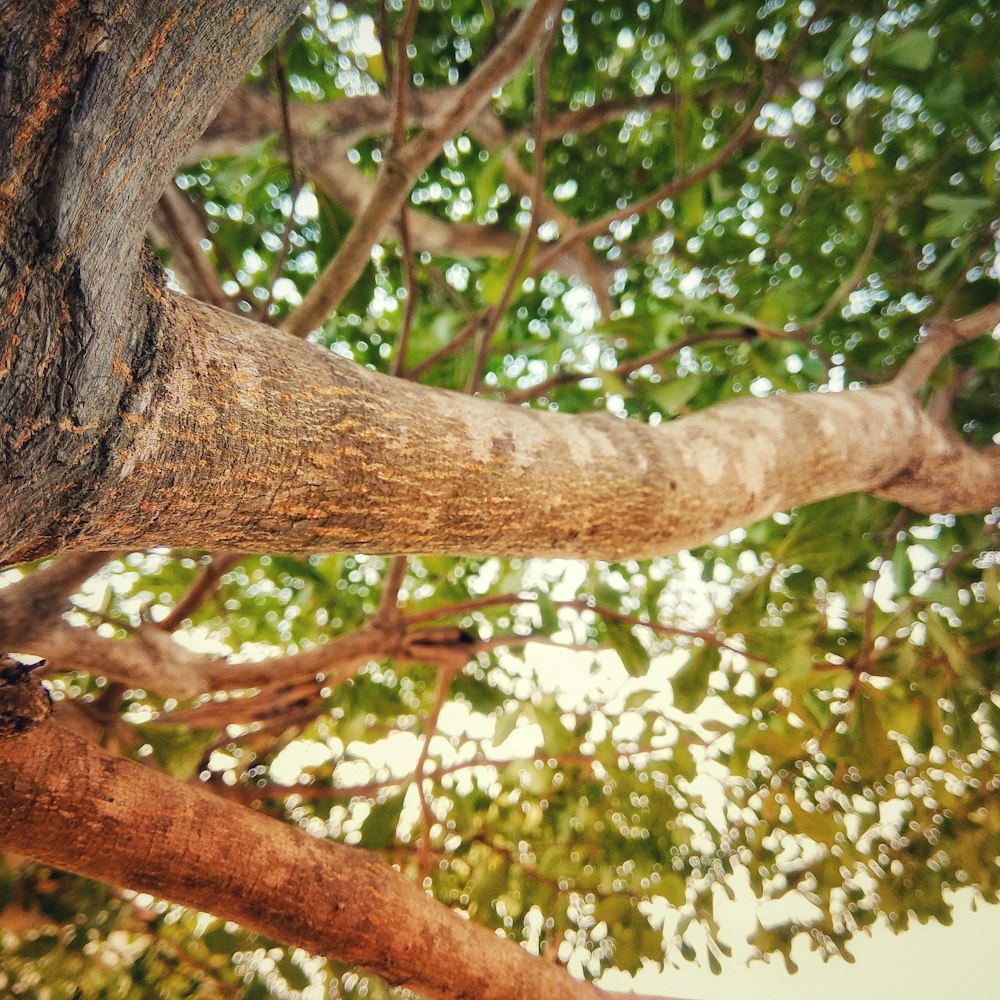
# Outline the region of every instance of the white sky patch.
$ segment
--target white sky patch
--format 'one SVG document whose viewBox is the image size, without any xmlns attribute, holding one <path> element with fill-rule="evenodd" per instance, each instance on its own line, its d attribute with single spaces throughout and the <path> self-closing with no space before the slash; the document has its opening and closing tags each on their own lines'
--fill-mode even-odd
<svg viewBox="0 0 1000 1000">
<path fill-rule="evenodd" d="M 318 201 L 313 191 L 308 188 L 303 188 L 299 194 L 295 204 L 295 214 L 300 217 L 308 219 L 314 219 L 318 217 L 319 213 L 319 206 Z"/>
<path fill-rule="evenodd" d="M 317 766 L 329 760 L 332 754 L 329 748 L 319 742 L 302 740 L 295 740 L 286 745 L 274 758 L 269 769 L 271 779 L 279 784 L 292 785 L 298 781 L 304 768 Z"/>
<path fill-rule="evenodd" d="M 582 332 L 591 330 L 600 316 L 593 293 L 587 286 L 578 286 L 566 292 L 562 298 L 562 304 L 573 320 L 573 332 Z"/>
</svg>

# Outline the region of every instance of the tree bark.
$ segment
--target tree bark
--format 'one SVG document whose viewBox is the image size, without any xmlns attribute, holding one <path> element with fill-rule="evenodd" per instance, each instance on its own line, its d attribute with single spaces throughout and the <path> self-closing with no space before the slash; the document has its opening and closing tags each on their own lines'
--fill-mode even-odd
<svg viewBox="0 0 1000 1000">
<path fill-rule="evenodd" d="M 953 512 L 988 509 L 1000 494 L 995 456 L 970 450 L 918 409 L 911 386 L 740 401 L 655 429 L 602 416 L 575 418 L 524 411 L 386 379 L 307 345 L 166 292 L 156 266 L 139 262 L 139 242 L 155 202 L 176 163 L 246 68 L 288 23 L 298 4 L 287 0 L 258 4 L 124 3 L 109 14 L 87 0 L 49 0 L 2 14 L 0 209 L 0 407 L 6 498 L 0 516 L 0 565 L 22 561 L 84 544 L 91 549 L 163 545 L 242 550 L 537 555 L 614 559 L 651 556 L 698 544 L 789 506 L 855 490 L 871 490 L 921 507 Z M 448 105 L 448 118 L 480 105 L 486 85 Z M 410 143 L 422 158 L 437 135 L 431 129 Z M 535 29 L 547 6 L 540 2 L 519 23 Z"/>
<path fill-rule="evenodd" d="M 148 892 L 229 919 L 278 941 L 354 965 L 429 997 L 487 1000 L 595 1000 L 608 995 L 456 914 L 368 852 L 308 836 L 300 830 L 103 751 L 49 722 L 16 737 L 0 738 L 0 846 L 60 868 L 120 886 Z"/>
<path fill-rule="evenodd" d="M 255 3 L 140 0 L 111 5 L 95 0 L 35 0 L 24 4 L 6 4 L 0 14 L 0 458 L 4 474 L 5 557 L 19 562 L 67 546 L 86 529 L 86 510 L 100 503 L 117 452 L 129 442 L 143 393 L 153 391 L 160 375 L 158 272 L 151 264 L 140 264 L 141 239 L 154 206 L 182 154 L 206 126 L 243 73 L 292 21 L 299 0 L 264 0 Z"/>
<path fill-rule="evenodd" d="M 296 339 L 156 288 L 158 378 L 138 394 L 133 440 L 110 456 L 101 497 L 80 526 L 92 547 L 106 549 L 163 545 L 220 550 L 303 552 L 353 551 L 616 559 L 650 557 L 709 542 L 720 534 L 787 508 L 847 492 L 872 491 L 893 499 L 894 484 L 929 510 L 986 510 L 1000 498 L 1000 469 L 989 451 L 975 452 L 930 418 L 908 392 L 889 386 L 842 393 L 815 393 L 736 401 L 657 427 L 601 416 L 566 416 L 521 409 L 387 378 Z M 14 512 L 6 511 L 4 532 L 17 533 Z M 10 561 L 18 555 L 8 542 L 2 553 Z M 37 553 L 45 537 L 32 539 Z"/>
</svg>

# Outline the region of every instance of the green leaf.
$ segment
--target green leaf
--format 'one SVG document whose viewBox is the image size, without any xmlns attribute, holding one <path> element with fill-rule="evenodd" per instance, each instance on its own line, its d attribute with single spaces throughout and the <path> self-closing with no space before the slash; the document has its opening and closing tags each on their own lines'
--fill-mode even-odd
<svg viewBox="0 0 1000 1000">
<path fill-rule="evenodd" d="M 951 194 L 934 194 L 924 199 L 924 204 L 933 209 L 948 212 L 964 213 L 970 215 L 975 212 L 992 208 L 994 204 L 991 199 L 983 197 L 949 195 Z"/>
<path fill-rule="evenodd" d="M 702 384 L 701 376 L 688 374 L 683 377 L 677 377 L 654 383 L 650 382 L 637 383 L 637 389 L 640 384 L 643 396 L 650 399 L 657 407 L 666 412 L 675 413 L 684 409 L 686 405 L 698 392 Z"/>
<path fill-rule="evenodd" d="M 501 744 L 513 733 L 522 714 L 522 707 L 518 704 L 514 708 L 500 712 L 496 718 L 494 730 L 493 741 L 495 746 Z"/>
<path fill-rule="evenodd" d="M 374 805 L 361 826 L 361 842 L 364 847 L 374 850 L 386 849 L 394 842 L 397 828 L 405 797 L 400 793 Z"/>
<path fill-rule="evenodd" d="M 618 654 L 627 672 L 633 677 L 645 676 L 649 667 L 649 655 L 641 642 L 634 634 L 632 627 L 625 623 L 609 619 L 605 624 L 607 636 Z"/>
<path fill-rule="evenodd" d="M 898 594 L 906 596 L 914 585 L 914 574 L 912 565 L 908 552 L 910 542 L 904 538 L 897 543 L 892 562 L 893 572 Z"/>
<path fill-rule="evenodd" d="M 674 704 L 681 712 L 693 712 L 704 700 L 707 694 L 710 674 L 719 666 L 720 660 L 719 649 L 709 646 L 705 646 L 691 652 L 687 662 L 677 673 L 671 681 Z"/>
<path fill-rule="evenodd" d="M 217 733 L 215 729 L 190 729 L 184 726 L 154 722 L 137 725 L 135 729 L 152 748 L 153 758 L 166 773 L 181 781 L 186 781 L 194 776 L 202 762 L 209 747 L 215 740 Z"/>
<path fill-rule="evenodd" d="M 884 51 L 881 56 L 882 61 L 902 69 L 916 71 L 925 71 L 932 63 L 936 49 L 935 39 L 927 31 L 912 29 L 898 36 Z"/>
</svg>

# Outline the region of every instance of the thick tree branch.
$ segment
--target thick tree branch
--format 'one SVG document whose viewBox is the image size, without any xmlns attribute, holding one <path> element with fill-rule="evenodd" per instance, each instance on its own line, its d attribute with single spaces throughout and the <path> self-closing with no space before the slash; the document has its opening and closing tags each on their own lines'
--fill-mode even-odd
<svg viewBox="0 0 1000 1000">
<path fill-rule="evenodd" d="M 449 911 L 373 855 L 332 841 L 320 841 L 291 827 L 142 766 L 105 753 L 55 725 L 46 724 L 16 738 L 0 739 L 0 846 L 89 877 L 159 895 L 195 909 L 207 911 L 285 943 L 358 966 L 428 997 L 453 998 L 474 996 L 479 1000 L 583 1000 L 607 995 Z"/>
<path fill-rule="evenodd" d="M 160 335 L 170 362 L 130 449 L 119 454 L 109 481 L 106 502 L 92 510 L 84 528 L 93 547 L 121 549 L 160 545 L 220 550 L 545 555 L 611 559 L 651 556 L 706 543 L 721 533 L 798 504 L 857 490 L 912 498 L 914 486 L 928 476 L 920 508 L 956 512 L 989 509 L 997 500 L 996 472 L 987 457 L 966 448 L 948 465 L 949 488 L 933 473 L 956 446 L 909 393 L 892 386 L 849 392 L 738 400 L 656 428 L 605 416 L 568 417 L 491 403 L 380 376 L 300 341 L 170 293 L 161 293 L 165 323 Z"/>
</svg>

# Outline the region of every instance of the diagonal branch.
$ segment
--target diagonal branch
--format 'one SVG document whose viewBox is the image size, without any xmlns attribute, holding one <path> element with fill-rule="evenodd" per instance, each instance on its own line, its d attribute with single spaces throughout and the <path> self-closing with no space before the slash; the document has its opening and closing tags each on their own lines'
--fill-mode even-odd
<svg viewBox="0 0 1000 1000">
<path fill-rule="evenodd" d="M 294 336 L 303 337 L 323 323 L 358 279 L 368 262 L 371 248 L 404 205 L 419 174 L 438 154 L 441 144 L 461 129 L 489 100 L 494 90 L 515 73 L 531 50 L 531 43 L 542 31 L 549 17 L 563 0 L 533 0 L 508 35 L 479 66 L 464 87 L 454 93 L 430 121 L 424 130 L 387 158 L 377 180 L 371 201 L 357 218 L 334 257 L 321 274 L 300 305 L 286 320 L 283 328 Z"/>
<path fill-rule="evenodd" d="M 927 326 L 926 335 L 903 366 L 893 383 L 901 389 L 914 393 L 922 387 L 944 357 L 958 345 L 991 332 L 1000 324 L 1000 300 L 966 317 L 954 321 L 941 318 L 933 319 Z"/>
<path fill-rule="evenodd" d="M 50 723 L 13 738 L 0 740 L 0 847 L 79 874 L 144 891 L 229 919 L 278 941 L 351 964 L 432 998 L 476 997 L 480 1000 L 598 1000 L 606 995 L 479 926 L 460 918 L 378 859 L 358 849 L 308 836 L 302 831 L 130 761 L 106 753 Z"/>
<path fill-rule="evenodd" d="M 549 30 L 536 63 L 535 89 L 533 169 L 530 194 L 531 208 L 529 221 L 521 238 L 500 297 L 488 312 L 487 318 L 479 327 L 472 367 L 466 388 L 471 393 L 478 391 L 490 351 L 492 339 L 516 289 L 521 283 L 523 270 L 534 242 L 540 220 L 544 176 L 545 150 L 543 135 L 548 97 L 548 64 L 556 34 L 554 28 Z"/>
</svg>

